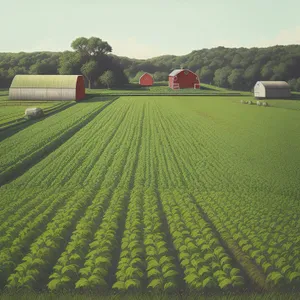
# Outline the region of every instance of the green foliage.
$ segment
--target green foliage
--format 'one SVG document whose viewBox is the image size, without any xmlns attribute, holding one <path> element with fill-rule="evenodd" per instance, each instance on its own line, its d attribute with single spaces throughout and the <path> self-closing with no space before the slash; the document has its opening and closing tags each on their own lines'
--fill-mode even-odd
<svg viewBox="0 0 300 300">
<path fill-rule="evenodd" d="M 55 123 L 50 117 L 28 127 L 1 141 L 1 149 L 6 149 L 0 160 L 13 165 L 30 157 L 34 153 L 39 153 L 54 139 L 59 140 L 63 132 L 94 113 L 94 117 L 66 140 L 62 140 L 60 145 L 41 159 L 32 162 L 32 167 L 12 181 L 1 187 L 0 234 L 0 283 L 10 290 L 25 288 L 37 289 L 44 284 L 52 291 L 80 289 L 104 292 L 112 287 L 120 291 L 149 289 L 150 293 L 179 290 L 185 285 L 187 289 L 198 292 L 228 290 L 235 292 L 247 287 L 245 273 L 257 287 L 286 288 L 298 287 L 300 278 L 299 243 L 299 177 L 298 134 L 300 129 L 298 111 L 288 108 L 289 101 L 276 100 L 273 105 L 283 105 L 284 109 L 261 110 L 254 106 L 243 106 L 233 97 L 177 97 L 121 97 L 101 111 L 102 105 L 98 98 L 79 104 L 77 110 L 59 113 Z M 242 66 L 244 62 L 236 58 L 236 64 Z M 284 127 L 277 120 L 284 120 Z"/>
<path fill-rule="evenodd" d="M 229 279 L 226 279 L 222 280 L 219 284 L 220 288 L 223 289 L 227 288 L 228 287 L 232 284 L 232 281 Z"/>
<path fill-rule="evenodd" d="M 284 278 L 284 276 L 279 272 L 272 272 L 268 275 L 267 280 L 273 282 L 275 285 L 279 283 L 278 282 Z"/>
<path fill-rule="evenodd" d="M 79 127 L 86 120 L 90 117 L 90 115 L 101 109 L 105 102 L 97 102 L 90 104 L 84 104 L 72 106 L 58 114 L 57 114 L 45 119 L 42 124 L 38 123 L 31 125 L 29 130 L 21 131 L 10 138 L 5 140 L 0 144 L 4 155 L 1 155 L 0 162 L 0 182 L 5 179 L 5 177 L 16 171 L 20 170 L 24 166 L 28 164 L 31 160 L 35 160 L 43 156 L 43 152 L 47 152 L 47 147 L 50 148 L 63 141 L 74 128 Z"/>
<path fill-rule="evenodd" d="M 92 88 L 91 87 L 92 76 L 96 73 L 97 69 L 97 62 L 93 60 L 90 60 L 82 65 L 81 69 L 80 69 L 82 73 L 87 79 L 89 83 L 89 84 L 88 88 Z"/>
<path fill-rule="evenodd" d="M 102 40 L 102 39 L 95 37 L 86 38 L 84 37 L 80 37 L 71 42 L 71 46 L 74 50 L 79 52 L 82 56 L 86 56 L 95 57 L 112 52 L 112 48 L 107 42 Z"/>
<path fill-rule="evenodd" d="M 105 85 L 106 85 L 108 89 L 109 88 L 113 86 L 116 82 L 115 76 L 113 72 L 110 70 L 108 70 L 104 72 L 99 78 L 100 82 Z"/>
<path fill-rule="evenodd" d="M 78 37 L 70 44 L 74 51 L 65 51 L 61 53 L 42 52 L 30 53 L 0 53 L 0 87 L 8 88 L 13 77 L 17 74 L 79 74 L 83 64 L 90 60 L 97 60 L 97 72 L 95 79 L 99 78 L 105 70 L 113 70 L 116 75 L 117 85 L 127 84 L 129 76 L 131 81 L 137 82 L 142 73 L 147 72 L 153 74 L 155 81 L 166 81 L 169 73 L 174 69 L 185 66 L 200 75 L 200 81 L 204 83 L 210 83 L 214 80 L 220 86 L 240 90 L 250 90 L 258 80 L 281 80 L 290 81 L 293 91 L 300 91 L 300 66 L 299 45 L 277 46 L 265 48 L 237 49 L 233 48 L 217 47 L 209 50 L 205 49 L 194 51 L 187 55 L 180 56 L 168 55 L 145 60 L 132 59 L 111 55 L 112 47 L 105 41 L 96 37 Z M 91 83 L 97 85 L 96 79 Z"/>
</svg>

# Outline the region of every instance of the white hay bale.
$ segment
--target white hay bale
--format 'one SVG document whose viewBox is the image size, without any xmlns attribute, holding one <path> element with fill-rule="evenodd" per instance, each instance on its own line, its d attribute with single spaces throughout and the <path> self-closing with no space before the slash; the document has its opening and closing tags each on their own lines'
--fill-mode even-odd
<svg viewBox="0 0 300 300">
<path fill-rule="evenodd" d="M 261 106 L 261 102 L 259 101 L 257 101 L 257 105 L 260 106 Z"/>
<path fill-rule="evenodd" d="M 263 104 L 262 105 L 266 107 L 269 106 L 267 102 L 263 102 Z"/>
<path fill-rule="evenodd" d="M 27 108 L 25 111 L 25 116 L 29 117 L 30 118 L 36 118 L 40 117 L 44 115 L 43 110 L 40 108 Z"/>
<path fill-rule="evenodd" d="M 250 105 L 252 104 L 252 101 L 250 100 L 246 103 Z"/>
<path fill-rule="evenodd" d="M 241 105 L 242 104 L 245 104 L 245 101 L 244 100 L 240 100 Z"/>
</svg>

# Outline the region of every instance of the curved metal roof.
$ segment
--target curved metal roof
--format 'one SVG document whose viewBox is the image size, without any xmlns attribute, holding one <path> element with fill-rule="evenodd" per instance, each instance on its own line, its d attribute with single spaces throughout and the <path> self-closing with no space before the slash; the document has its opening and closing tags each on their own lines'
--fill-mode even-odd
<svg viewBox="0 0 300 300">
<path fill-rule="evenodd" d="M 185 69 L 176 69 L 172 71 L 169 75 L 170 76 L 175 76 L 179 73 Z"/>
<path fill-rule="evenodd" d="M 169 75 L 170 76 L 175 76 L 181 72 L 183 71 L 187 71 L 194 74 L 198 77 L 197 74 L 196 74 L 190 70 L 188 69 L 176 69 L 172 71 Z"/>
<path fill-rule="evenodd" d="M 16 75 L 13 80 L 11 84 L 11 88 L 74 88 L 75 90 L 78 77 L 83 75 Z"/>
<path fill-rule="evenodd" d="M 266 87 L 264 88 L 280 89 L 289 89 L 290 87 L 288 83 L 284 81 L 257 81 L 264 85 Z"/>
</svg>

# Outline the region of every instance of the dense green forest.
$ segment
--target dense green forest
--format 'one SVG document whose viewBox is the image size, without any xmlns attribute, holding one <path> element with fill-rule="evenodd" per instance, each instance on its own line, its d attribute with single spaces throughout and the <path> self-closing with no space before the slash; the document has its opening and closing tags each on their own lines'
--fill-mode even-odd
<svg viewBox="0 0 300 300">
<path fill-rule="evenodd" d="M 199 75 L 201 82 L 210 83 L 222 87 L 239 90 L 251 90 L 257 80 L 281 80 L 288 81 L 293 91 L 300 91 L 300 45 L 278 46 L 263 48 L 230 48 L 220 47 L 209 49 L 197 50 L 183 56 L 168 55 L 142 60 L 116 56 L 111 54 L 112 48 L 108 43 L 94 37 L 88 39 L 81 37 L 73 41 L 71 45 L 73 51 L 58 52 L 10 53 L 0 53 L 0 87 L 9 87 L 11 81 L 16 74 L 84 74 L 88 87 L 105 87 L 121 86 L 131 81 L 136 82 L 143 72 L 150 72 L 156 81 L 166 81 L 171 70 L 179 68 L 188 68 Z"/>
</svg>

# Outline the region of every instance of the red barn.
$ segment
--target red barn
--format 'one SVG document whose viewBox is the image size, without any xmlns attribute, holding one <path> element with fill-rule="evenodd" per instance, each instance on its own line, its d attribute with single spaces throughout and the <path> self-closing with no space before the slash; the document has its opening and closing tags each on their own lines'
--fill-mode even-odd
<svg viewBox="0 0 300 300">
<path fill-rule="evenodd" d="M 152 86 L 153 84 L 153 76 L 152 78 L 151 74 L 147 73 L 145 73 L 140 77 L 139 82 L 139 84 L 143 86 Z"/>
<path fill-rule="evenodd" d="M 191 71 L 187 69 L 177 69 L 175 70 L 169 74 L 169 87 L 173 89 L 193 88 L 200 88 L 200 81 L 197 75 Z"/>
</svg>

